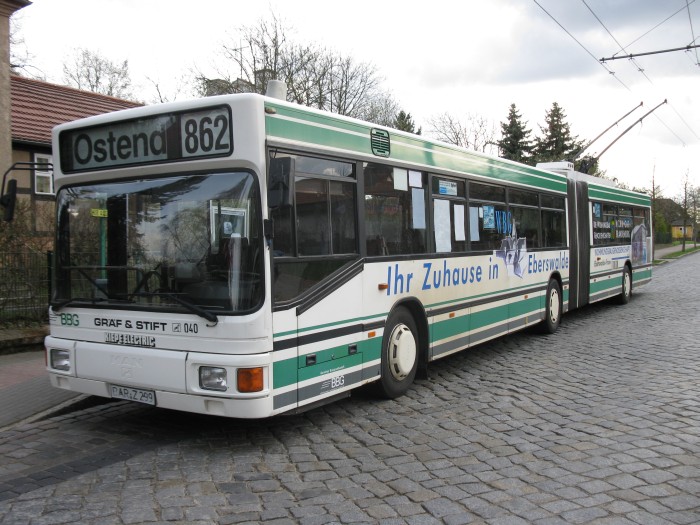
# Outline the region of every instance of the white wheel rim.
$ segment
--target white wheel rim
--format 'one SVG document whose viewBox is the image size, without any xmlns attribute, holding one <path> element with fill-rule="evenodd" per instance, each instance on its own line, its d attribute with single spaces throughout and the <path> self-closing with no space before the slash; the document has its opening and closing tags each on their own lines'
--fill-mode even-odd
<svg viewBox="0 0 700 525">
<path fill-rule="evenodd" d="M 394 379 L 399 381 L 407 377 L 413 368 L 417 354 L 416 342 L 412 332 L 406 325 L 398 324 L 394 329 L 390 337 L 388 349 L 388 358 L 389 368 Z"/>
<path fill-rule="evenodd" d="M 555 288 L 553 288 L 550 293 L 549 309 L 550 313 L 550 319 L 551 323 L 556 324 L 559 318 L 560 310 L 559 303 L 558 290 Z"/>
<path fill-rule="evenodd" d="M 625 272 L 623 280 L 623 293 L 626 297 L 627 296 L 629 295 L 630 285 L 630 274 L 627 272 Z"/>
</svg>

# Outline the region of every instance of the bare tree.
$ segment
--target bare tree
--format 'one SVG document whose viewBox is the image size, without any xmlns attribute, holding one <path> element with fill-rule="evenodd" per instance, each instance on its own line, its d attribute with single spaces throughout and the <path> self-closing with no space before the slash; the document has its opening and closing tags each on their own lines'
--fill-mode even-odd
<svg viewBox="0 0 700 525">
<path fill-rule="evenodd" d="M 654 238 L 652 244 L 653 249 L 652 260 L 655 260 L 656 240 L 656 233 L 659 228 L 657 217 L 658 212 L 658 202 L 662 197 L 662 191 L 660 186 L 656 184 L 655 173 L 655 165 L 652 174 L 652 185 L 651 190 L 647 192 L 651 198 L 651 216 L 653 223 L 653 230 L 652 234 Z M 663 220 L 659 213 L 658 219 Z"/>
<path fill-rule="evenodd" d="M 494 147 L 496 143 L 495 138 L 495 126 L 484 117 L 480 115 L 471 113 L 467 115 L 466 120 L 461 120 L 447 113 L 445 113 L 429 119 L 430 132 L 439 140 L 462 147 L 483 152 L 491 151 Z"/>
<path fill-rule="evenodd" d="M 265 93 L 268 81 L 272 79 L 283 80 L 287 85 L 287 97 L 289 101 L 349 116 L 366 119 L 385 118 L 379 107 L 392 99 L 380 89 L 380 79 L 373 64 L 357 62 L 350 57 L 340 55 L 314 45 L 292 43 L 286 36 L 290 31 L 273 13 L 269 20 L 261 20 L 256 25 L 242 28 L 236 41 L 223 46 L 222 54 L 226 64 L 216 71 L 216 79 L 200 73 L 197 80 L 199 94 L 205 96 L 220 94 L 248 92 Z"/>
<path fill-rule="evenodd" d="M 179 99 L 178 98 L 183 92 L 188 90 L 187 86 L 192 84 L 192 80 L 184 76 L 179 79 L 173 87 L 165 87 L 160 81 L 147 75 L 146 80 L 151 84 L 154 91 L 154 95 L 150 102 L 155 104 L 169 102 Z"/>
<path fill-rule="evenodd" d="M 366 102 L 360 113 L 356 116 L 361 119 L 382 126 L 396 128 L 395 124 L 397 116 L 400 111 L 400 104 L 388 93 L 384 93 L 380 92 L 372 96 L 368 97 Z"/>
<path fill-rule="evenodd" d="M 128 99 L 133 97 L 131 90 L 131 81 L 128 68 L 128 60 L 118 63 L 105 58 L 95 52 L 82 48 L 78 48 L 69 62 L 64 62 L 63 67 L 64 81 L 69 85 L 78 89 L 89 91 L 119 98 Z"/>
<path fill-rule="evenodd" d="M 686 248 L 686 235 L 688 224 L 691 219 L 692 207 L 692 196 L 693 190 L 689 180 L 688 172 L 686 172 L 681 188 L 681 192 L 677 201 L 682 209 L 682 251 L 685 252 Z"/>
<path fill-rule="evenodd" d="M 694 248 L 697 248 L 698 233 L 697 229 L 699 221 L 700 203 L 700 187 L 693 187 L 690 197 L 690 210 L 692 226 Z"/>
<path fill-rule="evenodd" d="M 22 75 L 40 80 L 45 80 L 46 74 L 31 64 L 34 56 L 30 54 L 26 46 L 24 39 L 21 34 L 21 17 L 20 13 L 15 13 L 10 19 L 10 32 L 9 36 L 10 50 L 10 69 L 13 74 Z"/>
</svg>

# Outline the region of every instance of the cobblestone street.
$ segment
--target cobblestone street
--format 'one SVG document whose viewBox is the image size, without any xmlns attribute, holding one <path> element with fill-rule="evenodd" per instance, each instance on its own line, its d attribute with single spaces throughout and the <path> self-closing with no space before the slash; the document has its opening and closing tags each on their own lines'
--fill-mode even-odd
<svg viewBox="0 0 700 525">
<path fill-rule="evenodd" d="M 270 523 L 274 524 L 375 523 L 398 524 L 465 523 L 522 524 L 691 524 L 700 522 L 700 343 L 697 337 L 700 314 L 700 256 L 692 255 L 654 269 L 653 283 L 635 291 L 629 306 L 602 303 L 566 315 L 557 334 L 545 336 L 525 331 L 431 364 L 429 380 L 418 380 L 408 395 L 393 401 L 376 400 L 366 393 L 301 415 L 283 416 L 261 421 L 241 421 L 191 415 L 122 402 L 84 402 L 44 420 L 13 426 L 0 432 L 0 525 L 187 523 L 194 524 Z"/>
</svg>

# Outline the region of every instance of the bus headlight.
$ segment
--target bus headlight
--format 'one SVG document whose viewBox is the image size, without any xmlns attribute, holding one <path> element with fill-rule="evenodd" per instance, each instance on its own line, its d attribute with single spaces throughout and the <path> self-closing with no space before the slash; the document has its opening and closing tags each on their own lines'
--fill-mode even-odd
<svg viewBox="0 0 700 525">
<path fill-rule="evenodd" d="M 71 367 L 70 352 L 64 349 L 53 349 L 53 347 L 50 351 L 50 364 L 52 369 L 64 371 L 70 371 Z"/>
<path fill-rule="evenodd" d="M 199 383 L 201 388 L 207 390 L 222 391 L 226 391 L 228 387 L 227 380 L 227 371 L 225 368 L 217 367 L 201 366 L 199 369 Z"/>
</svg>

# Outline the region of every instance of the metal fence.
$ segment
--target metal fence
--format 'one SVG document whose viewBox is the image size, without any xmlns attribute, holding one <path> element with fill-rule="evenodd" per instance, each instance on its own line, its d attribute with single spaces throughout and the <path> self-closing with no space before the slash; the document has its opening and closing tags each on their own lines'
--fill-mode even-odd
<svg viewBox="0 0 700 525">
<path fill-rule="evenodd" d="M 43 252 L 20 252 L 0 253 L 0 322 L 13 321 L 23 319 L 34 321 L 45 321 L 48 316 L 48 304 L 50 292 L 50 270 L 52 256 L 51 252 L 44 253 Z"/>
<path fill-rule="evenodd" d="M 670 232 L 656 232 L 655 234 L 655 238 L 654 240 L 655 244 L 669 244 L 673 242 L 673 240 L 672 236 Z"/>
</svg>

